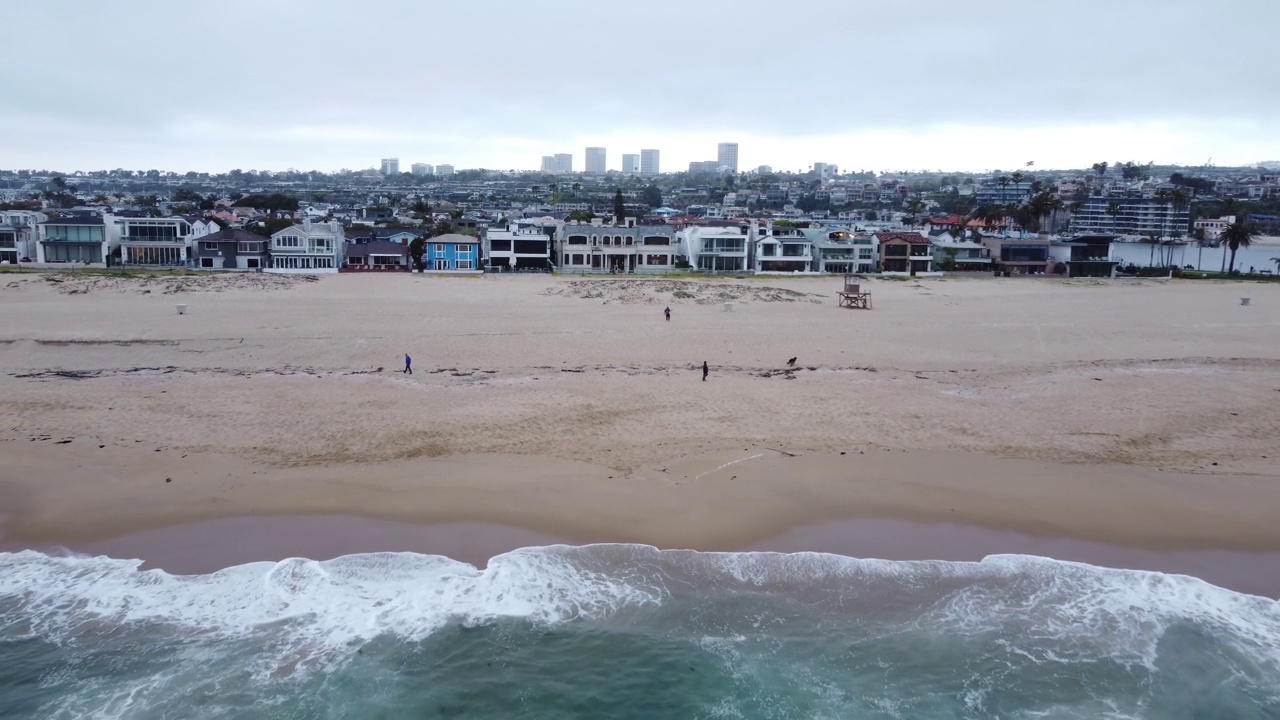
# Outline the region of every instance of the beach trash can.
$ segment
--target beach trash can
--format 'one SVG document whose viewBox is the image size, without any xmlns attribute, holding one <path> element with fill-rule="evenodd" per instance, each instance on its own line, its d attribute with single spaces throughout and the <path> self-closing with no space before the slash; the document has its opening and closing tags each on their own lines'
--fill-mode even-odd
<svg viewBox="0 0 1280 720">
<path fill-rule="evenodd" d="M 1248 297 L 1243 297 L 1239 299 L 1242 306 L 1246 306 L 1250 305 L 1250 298 Z"/>
<path fill-rule="evenodd" d="M 187 304 L 176 304 L 177 314 L 181 315 L 185 314 L 187 308 Z"/>
</svg>

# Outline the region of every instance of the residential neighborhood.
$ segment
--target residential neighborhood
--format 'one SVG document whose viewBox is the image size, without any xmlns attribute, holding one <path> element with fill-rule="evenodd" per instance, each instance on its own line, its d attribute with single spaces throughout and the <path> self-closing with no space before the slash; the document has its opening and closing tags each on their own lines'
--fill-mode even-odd
<svg viewBox="0 0 1280 720">
<path fill-rule="evenodd" d="M 601 168 L 605 148 L 591 148 L 587 171 L 574 173 L 570 153 L 551 154 L 543 172 L 454 170 L 446 164 L 412 163 L 413 172 L 400 173 L 398 159 L 384 159 L 376 169 L 330 173 L 232 171 L 222 174 L 114 170 L 66 174 L 0 170 L 0 263 L 55 267 L 76 266 L 322 274 L 346 272 L 652 274 L 879 274 L 991 273 L 995 275 L 1115 275 L 1136 267 L 1272 273 L 1270 259 L 1247 247 L 1222 250 L 1222 234 L 1236 224 L 1257 236 L 1280 235 L 1280 172 L 1265 162 L 1254 168 L 1159 168 L 1131 163 L 1099 163 L 1082 171 L 1018 171 L 978 174 L 841 172 L 834 164 L 820 162 L 798 173 L 736 168 L 737 144 L 721 143 L 717 160 L 693 163 L 689 172 L 660 173 L 655 151 L 623 173 Z"/>
</svg>

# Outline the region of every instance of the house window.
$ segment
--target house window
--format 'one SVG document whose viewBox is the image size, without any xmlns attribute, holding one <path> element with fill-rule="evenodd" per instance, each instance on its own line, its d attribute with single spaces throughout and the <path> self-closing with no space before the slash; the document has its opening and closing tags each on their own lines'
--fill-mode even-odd
<svg viewBox="0 0 1280 720">
<path fill-rule="evenodd" d="M 260 267 L 260 262 L 259 258 L 246 258 L 246 267 L 252 269 L 256 269 Z"/>
<path fill-rule="evenodd" d="M 575 254 L 572 256 L 573 260 L 572 265 L 585 265 L 585 255 L 581 254 Z"/>
<path fill-rule="evenodd" d="M 301 247 L 301 238 L 294 236 L 281 236 L 276 239 L 276 247 L 285 248 L 297 248 Z"/>
<path fill-rule="evenodd" d="M 859 259 L 865 259 L 869 260 L 872 259 L 872 250 L 869 248 L 859 248 Z"/>
<path fill-rule="evenodd" d="M 455 255 L 460 256 L 469 257 L 473 252 L 473 248 L 469 246 L 459 246 L 456 248 Z"/>
<path fill-rule="evenodd" d="M 255 253 L 260 252 L 261 243 L 257 242 L 239 242 L 237 245 L 238 252 L 245 253 Z M 206 243 L 206 245 L 212 244 L 214 243 Z"/>
<path fill-rule="evenodd" d="M 216 242 L 206 242 L 202 244 L 203 249 L 207 251 L 217 251 L 219 248 L 219 244 Z"/>
<path fill-rule="evenodd" d="M 213 258 L 200 258 L 200 268 L 214 268 L 214 262 Z"/>
<path fill-rule="evenodd" d="M 563 264 L 568 265 L 570 264 L 570 257 L 572 257 L 568 254 L 564 254 Z"/>
<path fill-rule="evenodd" d="M 435 244 L 434 249 L 435 254 L 439 255 L 443 255 L 445 252 L 445 244 Z"/>
<path fill-rule="evenodd" d="M 446 259 L 436 259 L 434 265 L 434 269 L 438 271 L 445 271 L 450 269 L 450 261 Z"/>
<path fill-rule="evenodd" d="M 473 263 L 470 259 L 464 260 L 459 259 L 456 264 L 456 268 L 459 270 L 473 270 Z"/>
</svg>

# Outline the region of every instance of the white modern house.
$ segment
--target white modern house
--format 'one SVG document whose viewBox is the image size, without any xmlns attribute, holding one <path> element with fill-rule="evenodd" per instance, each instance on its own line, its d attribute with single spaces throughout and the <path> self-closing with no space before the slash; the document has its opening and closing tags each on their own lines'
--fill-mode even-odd
<svg viewBox="0 0 1280 720">
<path fill-rule="evenodd" d="M 25 259 L 32 262 L 37 256 L 37 226 L 49 219 L 47 215 L 41 212 L 25 210 L 12 210 L 8 211 L 0 211 L 0 264 L 16 264 Z"/>
<path fill-rule="evenodd" d="M 120 262 L 123 267 L 184 267 L 189 264 L 190 252 L 190 240 L 193 234 L 193 229 L 188 218 L 176 217 L 146 218 L 123 217 L 116 219 L 120 240 Z"/>
<path fill-rule="evenodd" d="M 314 274 L 337 273 L 342 261 L 343 242 L 345 238 L 342 225 L 338 222 L 313 222 L 305 219 L 301 224 L 282 229 L 271 236 L 270 255 L 267 271 L 279 273 L 299 273 Z"/>
<path fill-rule="evenodd" d="M 119 245 L 119 227 L 112 215 L 79 215 L 49 219 L 39 224 L 36 240 L 37 263 L 61 264 L 65 263 L 101 267 L 105 267 L 112 253 Z"/>
<path fill-rule="evenodd" d="M 758 235 L 755 241 L 753 269 L 757 273 L 803 273 L 814 272 L 815 261 L 813 242 L 799 229 L 788 227 L 776 227 L 770 221 Z"/>
<path fill-rule="evenodd" d="M 490 227 L 485 230 L 483 244 L 487 268 L 498 272 L 528 269 L 549 269 L 552 255 L 552 235 L 541 225 L 510 223 L 503 227 Z"/>
<path fill-rule="evenodd" d="M 814 270 L 821 273 L 837 274 L 873 272 L 878 261 L 878 246 L 874 236 L 854 232 L 846 228 L 832 227 L 819 227 L 805 230 L 804 234 L 812 240 L 815 259 Z"/>
<path fill-rule="evenodd" d="M 754 231 L 748 224 L 738 226 L 720 227 L 691 227 L 679 233 L 679 238 L 692 268 L 698 271 L 716 273 L 744 273 L 748 271 L 751 245 L 754 238 Z"/>
</svg>

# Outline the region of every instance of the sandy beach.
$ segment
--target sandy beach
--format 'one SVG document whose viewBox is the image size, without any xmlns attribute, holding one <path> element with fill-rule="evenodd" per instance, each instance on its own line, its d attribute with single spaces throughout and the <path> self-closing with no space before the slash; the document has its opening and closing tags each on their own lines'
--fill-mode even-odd
<svg viewBox="0 0 1280 720">
<path fill-rule="evenodd" d="M 860 312 L 836 307 L 837 278 L 679 280 L 343 275 L 317 279 L 258 275 L 134 279 L 7 273 L 0 280 L 0 509 L 7 544 L 87 543 L 190 523 L 251 516 L 351 516 L 402 522 L 493 527 L 571 542 L 635 542 L 710 550 L 746 549 L 788 534 L 856 519 L 905 522 L 1162 552 L 1280 552 L 1280 284 L 1215 282 L 1115 282 L 976 278 L 870 282 L 876 309 Z M 400 373 L 405 352 L 414 356 L 414 375 Z"/>
</svg>

